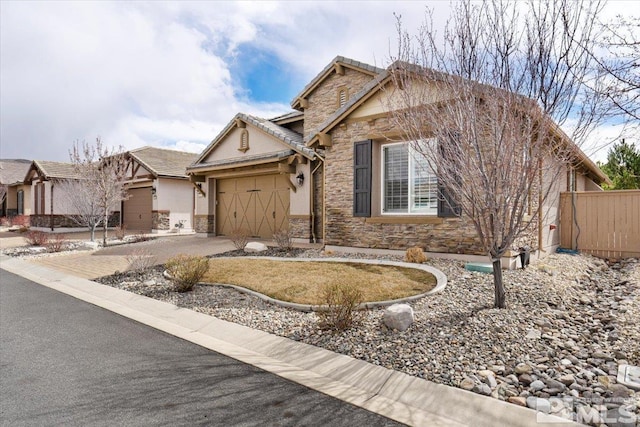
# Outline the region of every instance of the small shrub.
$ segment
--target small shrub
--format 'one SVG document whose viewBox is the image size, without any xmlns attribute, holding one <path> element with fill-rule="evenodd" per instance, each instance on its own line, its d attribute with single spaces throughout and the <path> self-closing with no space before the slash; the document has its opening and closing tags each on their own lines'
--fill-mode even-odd
<svg viewBox="0 0 640 427">
<path fill-rule="evenodd" d="M 34 246 L 43 246 L 47 245 L 49 238 L 48 234 L 42 231 L 37 231 L 33 230 L 27 232 L 25 237 L 29 245 Z"/>
<path fill-rule="evenodd" d="M 292 234 L 290 230 L 286 229 L 282 229 L 275 232 L 273 238 L 276 243 L 278 247 L 281 251 L 291 251 L 293 248 Z"/>
<path fill-rule="evenodd" d="M 147 250 L 138 248 L 133 250 L 132 252 L 125 257 L 129 265 L 128 270 L 133 271 L 137 271 L 146 269 L 156 264 L 156 257 L 154 256 Z"/>
<path fill-rule="evenodd" d="M 427 259 L 423 252 L 422 248 L 416 246 L 411 248 L 407 249 L 405 256 L 405 261 L 411 263 L 416 263 L 420 264 L 426 262 Z"/>
<path fill-rule="evenodd" d="M 233 229 L 229 237 L 233 244 L 235 248 L 239 250 L 244 249 L 249 239 L 249 235 L 247 231 L 243 229 Z"/>
<path fill-rule="evenodd" d="M 124 240 L 126 233 L 126 227 L 123 223 L 123 225 L 115 227 L 114 233 L 117 240 Z"/>
<path fill-rule="evenodd" d="M 5 217 L 1 217 L 0 220 L 0 226 L 11 226 L 11 222 L 10 222 L 9 218 Z"/>
<path fill-rule="evenodd" d="M 353 284 L 341 282 L 342 283 L 332 283 L 325 286 L 322 293 L 322 298 L 323 302 L 327 307 L 327 311 L 320 311 L 317 313 L 320 318 L 320 327 L 324 329 L 332 329 L 338 331 L 343 331 L 351 327 L 354 322 L 354 315 L 359 304 L 363 302 L 363 292 Z"/>
<path fill-rule="evenodd" d="M 144 242 L 151 240 L 151 237 L 145 234 L 141 233 L 137 233 L 133 235 L 130 238 L 133 243 Z"/>
<path fill-rule="evenodd" d="M 29 217 L 25 215 L 18 215 L 10 218 L 11 225 L 22 227 L 28 227 L 29 225 Z"/>
<path fill-rule="evenodd" d="M 68 247 L 69 242 L 65 234 L 52 234 L 47 241 L 46 246 L 48 252 L 56 252 L 54 253 L 60 252 Z"/>
<path fill-rule="evenodd" d="M 209 269 L 209 261 L 206 257 L 200 256 L 191 256 L 181 254 L 168 260 L 165 266 L 167 272 L 171 277 L 175 283 L 175 289 L 179 292 L 184 292 L 191 291 L 196 284 L 202 279 Z"/>
<path fill-rule="evenodd" d="M 29 231 L 29 227 L 25 226 L 21 226 L 18 231 L 22 234 L 27 232 Z"/>
</svg>

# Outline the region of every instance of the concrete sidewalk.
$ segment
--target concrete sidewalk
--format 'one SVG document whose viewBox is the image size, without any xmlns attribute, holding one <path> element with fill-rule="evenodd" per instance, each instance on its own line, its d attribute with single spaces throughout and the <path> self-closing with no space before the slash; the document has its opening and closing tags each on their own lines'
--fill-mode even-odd
<svg viewBox="0 0 640 427">
<path fill-rule="evenodd" d="M 319 348 L 228 322 L 203 314 L 80 278 L 31 262 L 0 255 L 0 267 L 38 283 L 117 313 L 173 335 L 273 373 L 326 394 L 403 423 L 420 426 L 538 426 L 535 411 L 455 388 L 437 384 Z M 577 425 L 556 417 L 554 424 L 560 426 Z M 551 422 L 547 415 L 544 421 Z"/>
</svg>

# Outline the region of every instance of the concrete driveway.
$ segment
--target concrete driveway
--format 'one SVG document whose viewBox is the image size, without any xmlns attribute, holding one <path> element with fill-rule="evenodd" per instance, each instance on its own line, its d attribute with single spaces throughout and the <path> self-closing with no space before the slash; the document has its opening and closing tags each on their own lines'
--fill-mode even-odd
<svg viewBox="0 0 640 427">
<path fill-rule="evenodd" d="M 34 263 L 60 271 L 80 278 L 92 279 L 113 274 L 117 271 L 124 271 L 128 269 L 129 265 L 127 257 L 133 254 L 154 256 L 156 264 L 164 263 L 170 258 L 178 254 L 197 255 L 205 256 L 224 252 L 235 249 L 231 241 L 223 238 L 209 238 L 192 235 L 160 236 L 149 241 L 108 247 L 90 252 L 78 252 L 57 255 L 30 260 Z"/>
</svg>

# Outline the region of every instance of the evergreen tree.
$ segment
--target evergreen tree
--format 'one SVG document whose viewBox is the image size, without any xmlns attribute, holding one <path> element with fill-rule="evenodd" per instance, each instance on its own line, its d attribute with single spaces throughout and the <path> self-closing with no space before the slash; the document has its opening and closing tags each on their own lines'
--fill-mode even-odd
<svg viewBox="0 0 640 427">
<path fill-rule="evenodd" d="M 610 190 L 633 189 L 640 189 L 640 149 L 638 149 L 632 144 L 627 144 L 624 139 L 619 144 L 615 144 L 608 152 L 607 161 L 601 168 L 609 177 L 613 182 L 614 185 L 606 188 Z"/>
</svg>

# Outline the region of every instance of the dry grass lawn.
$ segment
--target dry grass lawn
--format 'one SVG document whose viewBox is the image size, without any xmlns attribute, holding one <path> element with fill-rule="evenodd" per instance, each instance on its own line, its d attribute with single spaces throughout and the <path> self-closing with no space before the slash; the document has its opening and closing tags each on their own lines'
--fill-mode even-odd
<svg viewBox="0 0 640 427">
<path fill-rule="evenodd" d="M 284 261 L 239 258 L 211 259 L 209 270 L 202 281 L 210 283 L 238 285 L 280 300 L 303 304 L 323 304 L 322 297 L 323 288 L 328 284 L 339 283 L 347 283 L 358 287 L 363 293 L 365 302 L 389 300 L 415 295 L 429 291 L 436 285 L 436 279 L 432 274 L 418 269 L 383 265 L 375 265 L 350 262 Z"/>
</svg>

